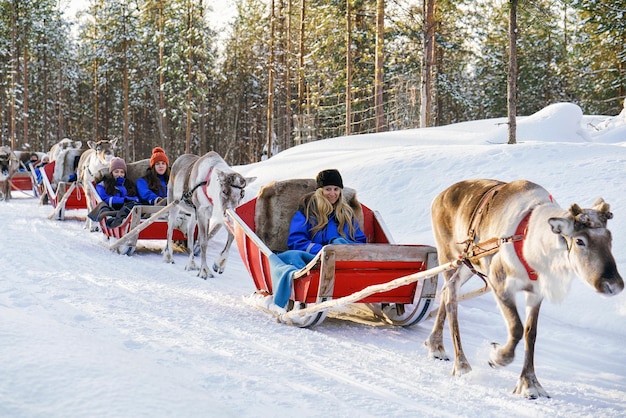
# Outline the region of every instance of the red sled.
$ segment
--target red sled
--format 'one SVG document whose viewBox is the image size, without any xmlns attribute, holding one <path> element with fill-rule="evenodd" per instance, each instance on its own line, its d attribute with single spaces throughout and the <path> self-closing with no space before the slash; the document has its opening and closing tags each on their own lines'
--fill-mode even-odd
<svg viewBox="0 0 626 418">
<path fill-rule="evenodd" d="M 107 225 L 107 218 L 102 218 L 99 222 L 99 228 L 111 243 L 109 246 L 110 249 L 119 253 L 130 256 L 135 252 L 138 240 L 167 240 L 167 235 L 169 210 L 179 202 L 175 201 L 165 206 L 141 205 L 135 205 L 119 225 L 113 226 Z M 187 228 L 174 228 L 172 238 L 173 241 L 187 241 L 186 235 L 183 231 Z M 95 208 L 101 201 L 95 189 L 92 184 L 90 189 L 90 193 L 94 198 L 93 207 Z M 194 232 L 197 236 L 197 227 Z M 185 220 L 181 220 L 182 225 Z M 196 238 L 194 234 L 194 243 Z"/>
<path fill-rule="evenodd" d="M 31 171 L 21 171 L 17 172 L 12 176 L 10 180 L 11 190 L 15 191 L 19 191 L 30 196 L 35 197 L 39 196 L 40 190 L 37 185 L 37 183 L 32 166 L 31 167 Z"/>
<path fill-rule="evenodd" d="M 427 272 L 437 265 L 436 249 L 428 245 L 396 245 L 379 214 L 357 200 L 355 191 L 345 187 L 344 195 L 360 218 L 360 224 L 367 237 L 367 244 L 357 245 L 326 245 L 310 263 L 294 273 L 291 299 L 284 311 L 268 305 L 267 301 L 273 294 L 270 256 L 286 249 L 289 223 L 298 206 L 300 198 L 306 193 L 315 190 L 315 179 L 296 179 L 271 183 L 263 187 L 257 197 L 233 210 L 227 210 L 228 226 L 234 236 L 242 259 L 254 282 L 256 305 L 273 314 L 281 321 L 303 327 L 308 327 L 321 323 L 328 314 L 347 319 L 356 312 L 381 319 L 390 324 L 404 326 L 415 325 L 427 317 L 436 295 L 438 280 L 438 273 L 395 287 L 386 285 L 397 279 Z M 315 305 L 330 307 L 316 310 Z M 372 293 L 366 290 L 381 289 Z M 345 305 L 341 300 L 350 300 Z"/>
<path fill-rule="evenodd" d="M 60 182 L 53 185 L 53 177 L 56 161 L 52 161 L 44 166 L 42 172 L 42 182 L 44 186 L 43 192 L 47 195 L 48 202 L 53 206 L 54 210 L 49 216 L 50 219 L 64 220 L 66 210 L 78 210 L 87 209 L 87 197 L 78 182 Z"/>
</svg>

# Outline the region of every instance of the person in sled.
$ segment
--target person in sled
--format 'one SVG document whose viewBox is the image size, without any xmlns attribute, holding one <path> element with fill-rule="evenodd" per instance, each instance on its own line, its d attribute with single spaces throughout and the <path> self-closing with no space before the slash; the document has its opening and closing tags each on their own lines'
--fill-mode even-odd
<svg viewBox="0 0 626 418">
<path fill-rule="evenodd" d="M 170 174 L 170 169 L 169 160 L 164 150 L 159 147 L 155 147 L 152 151 L 150 162 L 150 167 L 145 176 L 138 179 L 136 185 L 141 204 L 150 205 L 165 205 L 167 196 L 167 186 Z"/>
<path fill-rule="evenodd" d="M 361 244 L 366 243 L 366 237 L 355 217 L 354 212 L 344 198 L 342 177 L 337 169 L 329 169 L 319 172 L 316 178 L 317 186 L 316 190 L 304 196 L 297 211 L 291 221 L 287 245 L 289 250 L 303 251 L 315 255 L 327 244 Z"/>
<path fill-rule="evenodd" d="M 328 244 L 366 244 L 366 237 L 357 220 L 353 210 L 344 198 L 342 177 L 337 169 L 329 169 L 319 172 L 316 178 L 316 190 L 303 196 L 298 209 L 292 218 L 287 243 L 288 250 L 278 254 L 272 254 L 269 258 L 271 275 L 274 288 L 274 293 L 272 297 L 273 304 L 280 308 L 285 309 L 291 296 L 292 290 L 293 274 L 314 259 L 324 246 Z"/>
<path fill-rule="evenodd" d="M 96 186 L 96 190 L 103 202 L 97 206 L 95 217 L 98 222 L 103 216 L 111 217 L 107 221 L 107 226 L 112 227 L 119 226 L 130 212 L 133 206 L 140 201 L 133 182 L 126 178 L 127 167 L 125 162 L 122 158 L 114 157 L 110 163 L 109 174 L 105 175 L 102 181 Z"/>
</svg>

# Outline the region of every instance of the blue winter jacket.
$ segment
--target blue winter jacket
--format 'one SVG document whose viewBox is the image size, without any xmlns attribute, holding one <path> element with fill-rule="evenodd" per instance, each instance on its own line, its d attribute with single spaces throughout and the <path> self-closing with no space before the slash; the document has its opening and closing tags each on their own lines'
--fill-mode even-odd
<svg viewBox="0 0 626 418">
<path fill-rule="evenodd" d="M 138 179 L 136 185 L 138 195 L 142 204 L 154 205 L 156 199 L 160 197 L 165 199 L 167 196 L 167 182 L 164 175 L 158 175 L 160 182 L 162 187 L 158 194 L 156 193 L 148 187 L 148 183 L 145 177 Z"/>
<path fill-rule="evenodd" d="M 116 193 L 113 195 L 108 195 L 106 191 L 104 181 L 100 182 L 96 187 L 96 190 L 101 199 L 109 206 L 115 209 L 118 209 L 122 207 L 126 201 L 131 200 L 139 201 L 138 197 L 129 197 L 125 185 L 126 177 L 118 177 L 116 180 Z"/>
<path fill-rule="evenodd" d="M 348 224 L 344 225 L 344 239 L 339 233 L 334 211 L 330 216 L 327 226 L 311 237 L 310 231 L 315 224 L 307 222 L 305 214 L 299 209 L 294 215 L 291 222 L 287 245 L 290 250 L 295 250 L 304 251 L 312 254 L 316 254 L 321 250 L 323 246 L 332 243 L 334 239 L 342 238 L 341 243 L 348 243 L 361 244 L 366 243 L 366 237 L 355 219 L 355 238 L 353 242 L 350 238 Z"/>
</svg>

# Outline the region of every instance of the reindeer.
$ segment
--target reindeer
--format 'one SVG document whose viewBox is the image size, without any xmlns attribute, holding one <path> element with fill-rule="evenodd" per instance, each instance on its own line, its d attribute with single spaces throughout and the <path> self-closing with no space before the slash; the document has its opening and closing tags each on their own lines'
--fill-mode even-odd
<svg viewBox="0 0 626 418">
<path fill-rule="evenodd" d="M 455 270 L 444 272 L 445 283 L 433 329 L 425 343 L 432 358 L 448 360 L 443 343 L 442 331 L 447 314 L 455 351 L 453 375 L 462 375 L 472 370 L 462 348 L 457 313 L 459 288 L 475 274 L 484 278 L 491 289 L 508 326 L 509 336 L 505 346 L 493 342 L 489 362 L 492 367 L 506 366 L 513 361 L 518 342 L 525 336 L 525 356 L 522 370 L 514 392 L 528 398 L 549 397 L 537 379 L 534 368 L 534 351 L 539 311 L 543 298 L 559 302 L 565 297 L 575 276 L 581 278 L 599 293 L 610 296 L 620 293 L 625 287 L 611 252 L 612 236 L 606 225 L 612 217 L 609 204 L 598 198 L 591 209 L 582 209 L 575 203 L 567 210 L 562 209 L 545 189 L 524 179 L 507 183 L 494 180 L 467 180 L 453 185 L 437 196 L 432 203 L 432 222 L 440 265 L 462 259 L 464 264 Z M 515 296 L 520 290 L 526 293 L 526 322 L 523 326 L 517 310 Z"/>
<path fill-rule="evenodd" d="M 104 176 L 108 173 L 110 161 L 115 155 L 117 139 L 101 139 L 97 141 L 88 141 L 89 149 L 83 152 L 80 158 L 77 169 L 77 180 L 82 186 L 87 198 L 88 213 L 92 211 L 93 207 L 93 203 L 96 199 L 91 194 L 89 185 L 101 181 Z M 87 217 L 86 222 L 86 227 L 92 232 L 98 230 L 98 225 Z"/>
<path fill-rule="evenodd" d="M 13 176 L 19 169 L 19 161 L 16 155 L 9 146 L 2 146 L 0 149 L 0 200 L 10 201 L 11 195 L 11 180 Z"/>
<path fill-rule="evenodd" d="M 204 279 L 213 276 L 208 267 L 206 259 L 207 242 L 217 233 L 224 223 L 226 210 L 237 207 L 244 196 L 244 188 L 257 177 L 246 178 L 231 169 L 221 157 L 216 152 L 210 152 L 201 157 L 190 154 L 184 154 L 177 158 L 171 167 L 171 171 L 168 186 L 168 205 L 177 200 L 181 201 L 178 205 L 174 205 L 168 216 L 168 227 L 166 248 L 163 250 L 164 262 L 173 263 L 172 235 L 176 226 L 187 233 L 187 248 L 194 248 L 194 235 L 196 224 L 198 228 L 198 240 L 201 250 L 201 265 L 199 269 L 198 276 Z M 229 249 L 235 237 L 228 231 L 227 243 L 214 263 L 212 269 L 220 274 L 224 271 Z M 194 251 L 190 251 L 189 257 L 185 270 L 198 270 L 194 257 Z M 180 219 L 188 219 L 186 228 L 180 226 Z"/>
<path fill-rule="evenodd" d="M 51 162 L 56 161 L 52 180 L 52 184 L 55 185 L 61 182 L 67 182 L 71 180 L 76 172 L 80 160 L 80 156 L 85 151 L 81 149 L 82 145 L 82 141 L 74 141 L 68 138 L 65 138 L 52 146 L 48 154 Z"/>
</svg>

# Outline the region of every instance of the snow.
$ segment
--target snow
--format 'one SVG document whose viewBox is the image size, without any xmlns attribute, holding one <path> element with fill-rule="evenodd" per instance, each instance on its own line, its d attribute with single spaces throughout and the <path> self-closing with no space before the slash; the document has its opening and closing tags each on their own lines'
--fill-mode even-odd
<svg viewBox="0 0 626 418">
<path fill-rule="evenodd" d="M 47 219 L 52 208 L 14 191 L 11 202 L 0 202 L 2 275 L 0 281 L 0 417 L 371 417 L 378 416 L 401 417 L 624 417 L 626 413 L 626 291 L 612 298 L 602 297 L 580 281 L 576 281 L 563 303 L 543 302 L 535 358 L 537 376 L 551 397 L 529 401 L 512 393 L 522 366 L 523 344 L 518 345 L 516 361 L 506 368 L 492 369 L 487 364 L 491 341 L 504 342 L 507 330 L 490 293 L 460 304 L 459 315 L 464 348 L 474 371 L 458 378 L 450 375 L 453 363 L 431 360 L 423 343 L 432 328 L 432 318 L 408 329 L 328 318 L 316 328 L 304 329 L 277 323 L 270 315 L 245 303 L 255 288 L 233 244 L 225 273 L 205 281 L 184 270 L 186 254 L 175 253 L 176 264 L 163 264 L 160 252 L 164 242 L 142 242 L 132 258 L 110 252 L 102 234 L 84 230 L 84 211 L 70 212 L 64 222 Z M 626 116 L 586 116 L 573 104 L 561 103 L 519 120 L 518 145 L 506 145 L 506 119 L 481 120 L 434 128 L 328 139 L 291 148 L 263 162 L 236 167 L 243 175 L 259 177 L 246 191 L 249 199 L 268 181 L 315 176 L 320 169 L 339 168 L 345 184 L 358 190 L 361 201 L 380 212 L 398 243 L 433 244 L 429 207 L 435 195 L 457 180 L 482 177 L 507 181 L 522 178 L 544 185 L 564 208 L 575 202 L 588 208 L 599 195 L 611 204 L 615 217 L 608 223 L 614 238 L 614 256 L 623 275 L 626 270 L 626 194 L 623 190 L 626 173 Z M 226 240 L 222 232 L 208 247 L 212 259 Z M 454 354 L 446 326 L 445 342 L 449 355 Z"/>
</svg>

